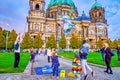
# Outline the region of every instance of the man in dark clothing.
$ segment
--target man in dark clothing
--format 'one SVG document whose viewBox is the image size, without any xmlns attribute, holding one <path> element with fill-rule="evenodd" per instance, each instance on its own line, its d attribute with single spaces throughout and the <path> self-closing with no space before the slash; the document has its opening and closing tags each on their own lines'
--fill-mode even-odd
<svg viewBox="0 0 120 80">
<path fill-rule="evenodd" d="M 110 66 L 111 60 L 111 50 L 109 46 L 108 47 L 108 43 L 104 43 L 105 49 L 105 54 L 106 52 L 105 58 L 105 62 L 107 67 L 106 71 L 103 71 L 108 73 L 110 74 L 113 74 L 112 70 Z M 110 72 L 109 73 L 109 71 L 110 71 Z"/>
</svg>

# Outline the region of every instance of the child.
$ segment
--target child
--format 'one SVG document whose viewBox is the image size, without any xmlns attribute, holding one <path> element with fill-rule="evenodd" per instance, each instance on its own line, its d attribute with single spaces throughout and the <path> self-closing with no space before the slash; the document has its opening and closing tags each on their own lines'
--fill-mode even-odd
<svg viewBox="0 0 120 80">
<path fill-rule="evenodd" d="M 57 79 L 59 79 L 59 75 L 58 68 L 60 64 L 59 63 L 57 54 L 54 50 L 54 52 L 52 52 L 52 62 L 53 74 L 53 78 L 52 76 L 53 79 L 57 77 Z"/>
<path fill-rule="evenodd" d="M 80 71 L 82 70 L 81 65 L 81 63 L 79 59 L 79 55 L 77 54 L 76 54 L 73 60 L 72 65 L 72 70 L 73 74 L 75 74 L 77 78 L 76 79 L 76 80 L 80 80 L 81 76 L 80 75 Z"/>
<path fill-rule="evenodd" d="M 34 62 L 34 50 L 33 46 L 30 50 L 31 55 L 30 62 Z"/>
</svg>

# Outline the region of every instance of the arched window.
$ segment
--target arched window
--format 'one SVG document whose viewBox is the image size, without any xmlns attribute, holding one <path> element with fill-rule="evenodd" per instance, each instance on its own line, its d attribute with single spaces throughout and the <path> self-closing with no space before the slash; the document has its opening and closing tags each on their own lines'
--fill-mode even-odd
<svg viewBox="0 0 120 80">
<path fill-rule="evenodd" d="M 36 25 L 35 28 L 35 30 L 39 30 L 39 26 Z"/>
<path fill-rule="evenodd" d="M 92 17 L 94 17 L 94 14 L 92 12 Z"/>
<path fill-rule="evenodd" d="M 100 18 L 102 18 L 102 14 L 100 12 L 99 14 Z"/>
<path fill-rule="evenodd" d="M 65 12 L 65 16 L 66 15 L 69 13 Z"/>
<path fill-rule="evenodd" d="M 61 14 L 61 10 L 59 8 L 58 12 L 59 16 Z"/>
<path fill-rule="evenodd" d="M 100 16 L 98 11 L 97 13 L 97 17 L 99 17 Z"/>
<path fill-rule="evenodd" d="M 50 18 L 50 14 L 48 14 L 48 18 Z"/>
<path fill-rule="evenodd" d="M 32 37 L 33 41 L 34 40 L 36 36 L 34 34 Z"/>
<path fill-rule="evenodd" d="M 53 12 L 53 18 L 56 18 L 56 12 Z"/>
<path fill-rule="evenodd" d="M 35 9 L 38 10 L 39 10 L 39 4 L 36 4 Z"/>
<path fill-rule="evenodd" d="M 97 17 L 97 14 L 95 14 L 95 17 Z"/>
</svg>

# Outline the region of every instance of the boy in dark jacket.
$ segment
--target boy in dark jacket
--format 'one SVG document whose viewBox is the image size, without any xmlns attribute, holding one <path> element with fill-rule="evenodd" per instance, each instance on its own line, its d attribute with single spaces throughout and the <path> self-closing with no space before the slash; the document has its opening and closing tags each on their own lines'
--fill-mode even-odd
<svg viewBox="0 0 120 80">
<path fill-rule="evenodd" d="M 57 54 L 54 50 L 54 52 L 52 52 L 52 62 L 53 74 L 53 78 L 57 77 L 57 79 L 59 79 L 59 75 L 58 68 L 60 64 L 59 63 Z"/>
</svg>

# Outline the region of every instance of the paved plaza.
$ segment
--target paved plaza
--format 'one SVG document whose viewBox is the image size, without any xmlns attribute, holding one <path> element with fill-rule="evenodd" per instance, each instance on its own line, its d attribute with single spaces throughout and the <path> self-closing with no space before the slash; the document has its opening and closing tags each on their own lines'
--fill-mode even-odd
<svg viewBox="0 0 120 80">
<path fill-rule="evenodd" d="M 52 80 L 52 74 L 43 75 L 39 75 L 35 74 L 35 73 L 34 69 L 31 70 L 31 65 L 30 62 L 23 73 L 11 74 L 0 74 L 0 80 Z M 92 78 L 90 72 L 89 73 L 89 78 L 88 76 L 87 80 L 120 80 L 120 68 L 112 68 L 113 70 L 113 75 L 105 73 L 104 72 L 105 68 L 98 67 L 94 66 L 91 66 L 92 68 L 95 72 L 95 76 L 96 77 Z M 42 67 L 46 65 L 52 66 L 51 65 L 51 63 L 48 63 L 47 60 L 47 56 L 42 55 L 38 55 L 35 57 L 35 61 L 33 65 L 33 68 L 37 67 Z M 61 69 L 65 69 L 67 73 L 71 71 L 72 62 L 73 61 L 62 58 L 59 58 L 60 66 Z M 72 78 L 66 76 L 66 78 L 62 79 L 58 79 L 61 80 L 74 80 L 76 79 Z M 32 74 L 31 76 L 31 72 L 32 70 Z M 83 76 L 82 79 L 80 80 L 83 80 Z"/>
</svg>

